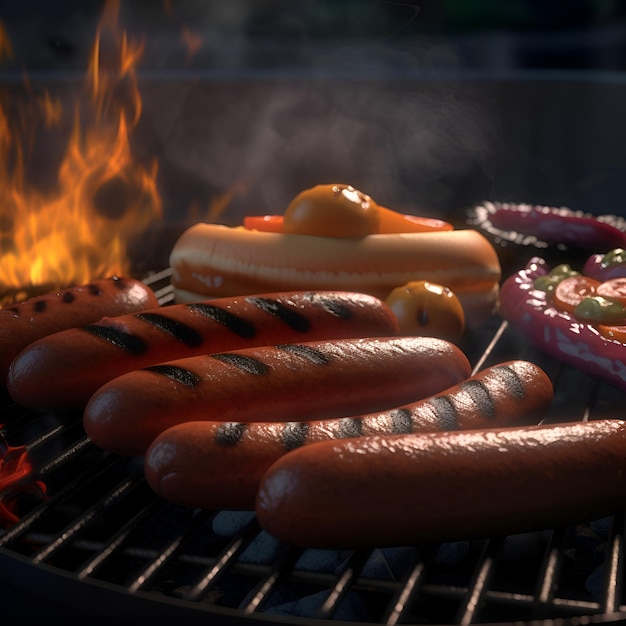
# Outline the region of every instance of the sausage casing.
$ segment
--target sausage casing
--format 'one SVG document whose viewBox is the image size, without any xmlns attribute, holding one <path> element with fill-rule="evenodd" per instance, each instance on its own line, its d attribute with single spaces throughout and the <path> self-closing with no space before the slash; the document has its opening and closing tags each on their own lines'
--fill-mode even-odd
<svg viewBox="0 0 626 626">
<path fill-rule="evenodd" d="M 87 433 L 98 446 L 122 454 L 143 454 L 157 435 L 175 424 L 191 421 L 265 421 L 269 419 L 281 421 L 320 419 L 360 414 L 369 409 L 383 410 L 438 393 L 468 377 L 472 371 L 468 359 L 458 347 L 448 341 L 427 337 L 386 337 L 320 341 L 256 347 L 182 359 L 127 373 L 107 383 L 92 396 L 85 408 L 83 422 Z"/>
<path fill-rule="evenodd" d="M 123 277 L 112 277 L 34 297 L 0 310 L 0 374 L 3 386 L 12 361 L 20 351 L 41 338 L 65 329 L 94 322 L 105 316 L 115 316 L 157 307 L 158 301 L 153 291 L 139 280 Z M 59 367 L 58 359 L 54 366 Z"/>
<path fill-rule="evenodd" d="M 373 336 L 390 336 L 398 333 L 398 323 L 393 313 L 383 301 L 368 295 L 349 292 L 314 292 L 298 291 L 216 299 L 211 301 L 167 306 L 134 314 L 103 319 L 91 324 L 50 335 L 28 347 L 12 364 L 7 383 L 10 394 L 17 403 L 32 408 L 83 408 L 91 395 L 106 382 L 127 372 L 162 362 L 207 353 L 282 342 Z"/>
<path fill-rule="evenodd" d="M 601 517 L 624 505 L 626 497 L 626 423 L 619 419 L 562 424 L 406 435 L 362 437 L 354 440 L 319 442 L 288 453 L 271 466 L 262 479 L 256 503 L 256 513 L 261 526 L 277 538 L 298 545 L 312 547 L 411 545 L 422 541 L 458 539 L 479 536 L 516 533 Z"/>
<path fill-rule="evenodd" d="M 462 430 L 539 423 L 552 402 L 553 390 L 551 380 L 541 368 L 527 361 L 515 360 L 491 366 L 445 391 L 416 402 L 394 409 L 352 417 L 304 422 L 187 422 L 171 427 L 158 436 L 147 451 L 144 464 L 147 481 L 158 494 L 172 501 L 192 508 L 219 509 L 252 509 L 261 478 L 270 465 L 293 449 L 319 441 L 383 434 L 392 434 L 447 430 Z"/>
</svg>

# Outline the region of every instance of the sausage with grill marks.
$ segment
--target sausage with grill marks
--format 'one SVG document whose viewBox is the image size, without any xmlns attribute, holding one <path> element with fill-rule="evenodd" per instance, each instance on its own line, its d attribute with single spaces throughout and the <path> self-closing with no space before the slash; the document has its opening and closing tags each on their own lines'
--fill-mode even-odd
<svg viewBox="0 0 626 626">
<path fill-rule="evenodd" d="M 157 307 L 158 301 L 153 291 L 146 285 L 135 279 L 114 276 L 74 287 L 33 297 L 25 301 L 0 309 L 0 375 L 4 384 L 11 363 L 19 352 L 37 340 L 63 330 L 95 322 L 105 316 L 115 316 Z M 60 365 L 59 359 L 54 363 L 57 369 Z"/>
<path fill-rule="evenodd" d="M 107 383 L 92 396 L 85 408 L 83 421 L 87 433 L 97 445 L 113 452 L 132 455 L 143 454 L 155 437 L 168 428 L 182 422 L 197 421 L 285 421 L 319 419 L 356 415 L 368 410 L 383 410 L 438 393 L 467 378 L 471 372 L 469 361 L 463 352 L 451 342 L 429 337 L 386 337 L 320 341 L 257 347 L 186 358 L 127 373 Z"/>
<path fill-rule="evenodd" d="M 446 391 L 399 408 L 352 417 L 304 422 L 277 423 L 187 422 L 170 428 L 158 436 L 147 451 L 144 464 L 147 481 L 155 492 L 169 500 L 192 508 L 219 509 L 253 509 L 257 490 L 263 474 L 271 465 L 290 450 L 319 441 L 383 434 L 394 434 L 444 430 L 494 428 L 509 425 L 538 424 L 544 416 L 552 400 L 553 390 L 551 380 L 541 368 L 527 361 L 513 360 L 489 367 Z"/>
<path fill-rule="evenodd" d="M 402 545 L 413 545 L 426 541 L 447 541 L 475 537 L 518 533 L 599 518 L 623 508 L 626 498 L 626 422 L 616 419 L 548 425 L 402 435 L 377 435 L 350 440 L 318 442 L 287 453 L 271 466 L 260 483 L 255 509 L 260 525 L 278 539 L 299 546 L 323 548 Z"/>
<path fill-rule="evenodd" d="M 365 294 L 333 291 L 327 292 L 298 291 L 223 298 L 203 302 L 162 307 L 136 314 L 102 319 L 96 323 L 55 334 L 33 344 L 16 359 L 11 368 L 8 379 L 8 389 L 14 400 L 25 407 L 67 408 L 84 407 L 91 395 L 105 383 L 127 372 L 166 361 L 213 352 L 284 342 L 371 336 L 388 336 L 398 334 L 398 322 L 390 308 L 381 300 Z"/>
</svg>

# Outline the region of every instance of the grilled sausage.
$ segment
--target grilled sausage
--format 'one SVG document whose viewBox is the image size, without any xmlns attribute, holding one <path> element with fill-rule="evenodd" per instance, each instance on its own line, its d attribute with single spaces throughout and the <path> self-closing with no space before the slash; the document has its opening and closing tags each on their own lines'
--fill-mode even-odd
<svg viewBox="0 0 626 626">
<path fill-rule="evenodd" d="M 262 527 L 277 538 L 300 546 L 333 547 L 412 545 L 419 542 L 516 533 L 605 516 L 626 502 L 626 424 L 621 420 L 600 420 L 587 422 L 455 432 L 363 437 L 355 440 L 318 442 L 288 453 L 271 466 L 262 479 L 256 502 L 256 514 Z"/>
<path fill-rule="evenodd" d="M 94 324 L 73 328 L 38 341 L 22 352 L 12 365 L 8 378 L 8 391 L 17 403 L 27 407 L 65 408 L 84 407 L 91 395 L 106 382 L 127 372 L 163 362 L 207 353 L 282 342 L 373 336 L 389 336 L 398 334 L 398 322 L 390 308 L 377 298 L 365 294 L 346 292 L 313 292 L 299 291 L 217 299 L 198 303 L 173 305 L 136 314 L 103 319 Z"/>
<path fill-rule="evenodd" d="M 76 326 L 94 322 L 105 316 L 115 316 L 152 308 L 158 306 L 158 301 L 152 290 L 141 282 L 130 278 L 111 277 L 80 286 L 70 288 L 31 298 L 25 301 L 0 310 L 0 375 L 4 384 L 10 364 L 16 355 L 34 341 L 56 332 Z M 56 361 L 55 368 L 60 364 Z"/>
<path fill-rule="evenodd" d="M 308 342 L 256 347 L 182 359 L 127 373 L 107 383 L 92 396 L 85 408 L 83 422 L 87 433 L 97 445 L 110 451 L 128 455 L 143 454 L 155 437 L 170 426 L 187 421 L 265 421 L 269 418 L 280 421 L 319 419 L 359 414 L 368 409 L 382 410 L 437 393 L 467 378 L 472 372 L 467 358 L 457 346 L 444 340 L 422 337 L 389 337 Z"/>
<path fill-rule="evenodd" d="M 539 423 L 550 405 L 553 395 L 552 381 L 543 370 L 530 362 L 515 360 L 489 367 L 444 392 L 399 408 L 353 417 L 305 422 L 278 423 L 186 422 L 168 429 L 156 438 L 147 451 L 144 464 L 147 481 L 155 492 L 169 500 L 192 508 L 219 509 L 252 509 L 262 475 L 275 461 L 291 450 L 313 442 L 373 435 L 445 430 L 470 429 Z"/>
</svg>

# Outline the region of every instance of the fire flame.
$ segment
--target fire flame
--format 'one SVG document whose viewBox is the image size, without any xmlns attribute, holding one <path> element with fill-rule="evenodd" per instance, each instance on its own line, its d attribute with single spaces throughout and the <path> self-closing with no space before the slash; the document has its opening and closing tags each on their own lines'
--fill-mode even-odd
<svg viewBox="0 0 626 626">
<path fill-rule="evenodd" d="M 126 274 L 130 271 L 127 251 L 130 238 L 162 215 L 162 205 L 156 182 L 158 163 L 142 164 L 133 157 L 129 136 L 141 118 L 142 106 L 135 69 L 143 51 L 143 43 L 131 42 L 118 26 L 119 0 L 108 0 L 100 20 L 87 71 L 83 97 L 76 97 L 69 139 L 58 169 L 58 179 L 53 191 L 44 193 L 27 185 L 25 174 L 30 147 L 34 144 L 33 129 L 57 126 L 66 112 L 48 92 L 35 99 L 38 105 L 27 110 L 39 118 L 16 124 L 0 100 L 0 304 L 4 294 L 26 286 L 48 285 L 59 288 L 115 274 Z M 0 56 L 10 54 L 11 46 L 0 23 Z"/>
<path fill-rule="evenodd" d="M 186 62 L 190 63 L 203 44 L 203 39 L 196 33 L 192 31 L 187 27 L 183 26 L 181 34 L 181 39 L 187 49 L 187 57 Z"/>
<path fill-rule="evenodd" d="M 17 512 L 17 501 L 22 494 L 30 492 L 39 497 L 45 497 L 46 487 L 43 481 L 37 480 L 32 477 L 33 465 L 30 460 L 27 448 L 23 446 L 10 446 L 0 432 L 0 527 L 9 528 L 19 520 Z"/>
</svg>

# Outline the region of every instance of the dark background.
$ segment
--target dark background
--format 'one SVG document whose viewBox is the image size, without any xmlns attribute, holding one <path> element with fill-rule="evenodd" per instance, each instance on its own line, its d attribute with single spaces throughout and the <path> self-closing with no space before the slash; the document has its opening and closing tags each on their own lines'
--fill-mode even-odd
<svg viewBox="0 0 626 626">
<path fill-rule="evenodd" d="M 195 68 L 333 70 L 337 64 L 347 66 L 358 56 L 369 65 L 399 69 L 509 69 L 516 68 L 610 70 L 624 70 L 626 47 L 624 37 L 626 6 L 618 0 L 388 0 L 191 0 L 121 0 L 121 25 L 136 37 L 148 36 L 143 68 L 176 69 L 183 65 Z M 1 0 L 0 16 L 9 33 L 14 51 L 13 66 L 36 70 L 83 69 L 105 1 L 59 0 Z M 180 37 L 183 26 L 202 36 L 203 44 L 190 63 Z"/>
<path fill-rule="evenodd" d="M 466 208 L 485 199 L 564 206 L 597 214 L 625 214 L 626 126 L 626 3 L 615 0 L 416 0 L 410 1 L 352 0 L 279 0 L 177 1 L 121 0 L 120 25 L 133 39 L 145 41 L 138 72 L 144 110 L 132 140 L 137 159 L 157 158 L 166 222 L 173 224 L 174 234 L 230 194 L 216 220 L 234 224 L 246 213 L 279 213 L 300 189 L 322 182 L 348 182 L 393 208 L 463 220 Z M 0 60 L 0 97 L 27 99 L 47 88 L 62 100 L 68 112 L 85 72 L 104 2 L 25 0 L 1 0 L 0 19 L 11 43 L 11 55 Z M 34 185 L 53 184 L 55 161 L 65 144 L 60 131 L 52 138 L 41 138 L 27 173 Z M 200 45 L 192 54 L 183 38 L 185 31 L 195 36 Z"/>
</svg>

